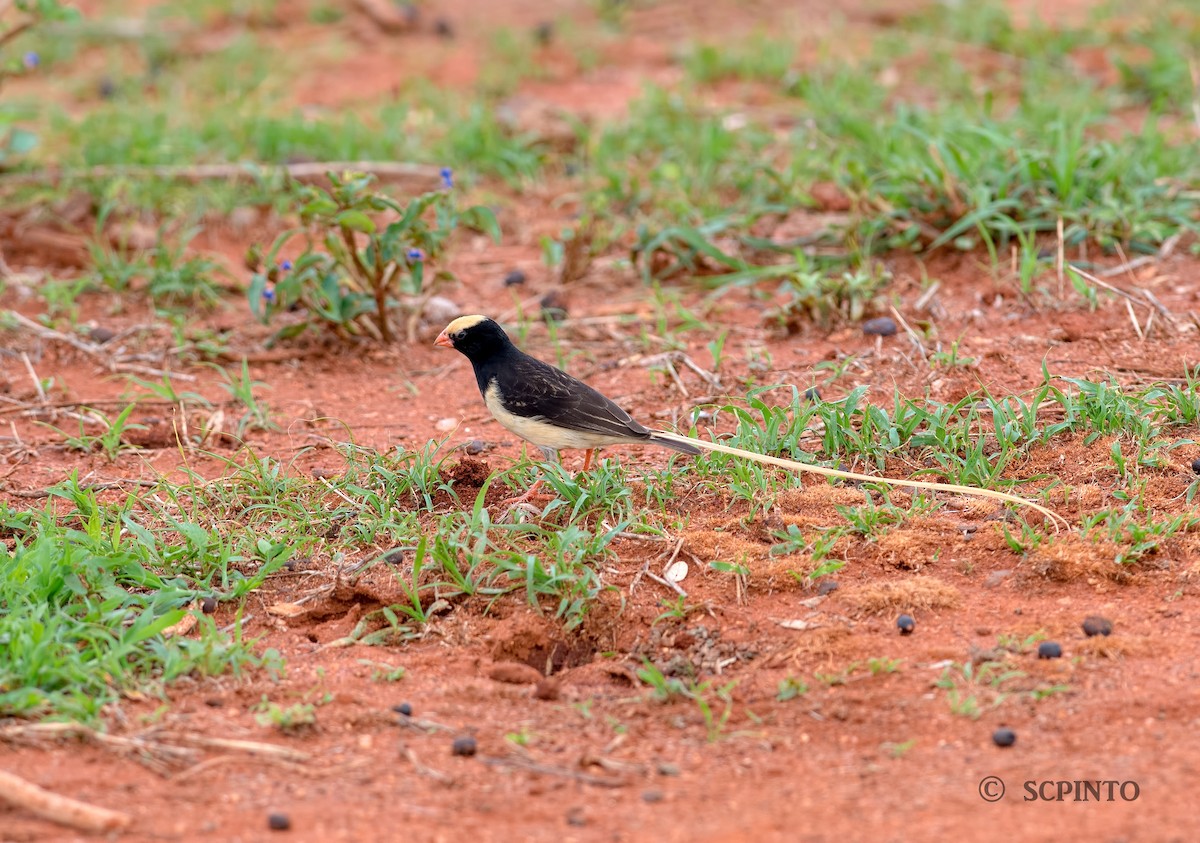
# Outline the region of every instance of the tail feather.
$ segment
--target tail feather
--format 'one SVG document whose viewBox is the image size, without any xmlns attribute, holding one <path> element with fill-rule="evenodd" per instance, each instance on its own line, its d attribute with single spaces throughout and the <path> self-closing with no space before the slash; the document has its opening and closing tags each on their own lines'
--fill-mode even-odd
<svg viewBox="0 0 1200 843">
<path fill-rule="evenodd" d="M 951 484 L 873 476 L 794 461 L 744 450 L 713 442 L 655 430 L 651 435 L 652 442 L 694 455 L 703 450 L 728 454 L 794 471 L 815 473 L 825 476 L 905 487 L 953 492 L 960 494 L 989 498 L 1031 508 L 1045 515 L 1058 530 L 1060 524 L 1070 526 L 1064 518 L 1043 506 L 1015 495 L 989 489 Z"/>
<path fill-rule="evenodd" d="M 701 453 L 702 449 L 690 441 L 685 437 L 678 437 L 673 434 L 669 434 L 656 431 L 651 433 L 649 438 L 651 442 L 690 455 L 697 455 Z"/>
</svg>

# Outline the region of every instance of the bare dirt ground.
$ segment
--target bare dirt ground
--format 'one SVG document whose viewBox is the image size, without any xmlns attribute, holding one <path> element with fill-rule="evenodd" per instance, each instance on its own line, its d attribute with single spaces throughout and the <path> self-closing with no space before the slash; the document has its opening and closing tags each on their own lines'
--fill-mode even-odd
<svg viewBox="0 0 1200 843">
<path fill-rule="evenodd" d="M 1162 554 L 1116 578 L 1102 548 L 1079 541 L 1057 558 L 1020 560 L 1008 550 L 986 507 L 948 507 L 853 550 L 831 594 L 800 587 L 768 553 L 775 524 L 758 515 L 758 531 L 726 531 L 748 514 L 712 492 L 695 491 L 673 505 L 691 515 L 684 548 L 702 560 L 743 553 L 752 572 L 744 601 L 730 578 L 697 566 L 683 584 L 698 613 L 655 623 L 673 592 L 637 574 L 647 561 L 661 566 L 661 547 L 622 539 L 606 580 L 617 588 L 570 634 L 514 599 L 459 603 L 419 640 L 394 648 L 329 648 L 367 611 L 400 598 L 380 567 L 285 619 L 266 611 L 329 585 L 329 558 L 273 578 L 246 603 L 247 631 L 287 657 L 288 675 L 176 682 L 160 700 L 130 701 L 112 734 L 202 735 L 270 742 L 304 753 L 304 760 L 266 758 L 205 748 L 201 765 L 160 770 L 108 747 L 73 742 L 0 745 L 5 767 L 52 790 L 132 813 L 133 826 L 120 840 L 262 840 L 271 811 L 289 815 L 292 838 L 304 840 L 781 840 L 1186 840 L 1195 836 L 1190 791 L 1200 772 L 1195 569 L 1200 542 L 1194 533 L 1175 539 Z M 877 342 L 854 327 L 778 338 L 761 327 L 768 303 L 734 293 L 709 304 L 682 286 L 684 300 L 730 332 L 728 348 L 766 347 L 774 362 L 773 380 L 808 387 L 819 362 L 856 354 L 860 364 L 821 391 L 829 399 L 864 384 L 884 404 L 894 391 L 950 402 L 984 385 L 998 395 L 1040 384 L 1043 362 L 1055 373 L 1095 379 L 1112 372 L 1129 384 L 1176 377 L 1198 358 L 1196 332 L 1138 338 L 1124 305 L 1109 301 L 1093 312 L 1036 308 L 994 281 L 979 255 L 938 257 L 926 269 L 942 282 L 935 299 L 937 330 L 979 361 L 973 369 L 942 371 L 912 364 L 913 346 L 903 334 Z M 429 346 L 429 332 L 418 348 L 349 351 L 303 346 L 293 358 L 252 364 L 283 431 L 251 434 L 249 446 L 302 472 L 339 470 L 339 456 L 322 442 L 348 428 L 360 445 L 383 449 L 444 437 L 442 418 L 462 419 L 447 447 L 479 438 L 496 446 L 479 457 L 490 470 L 507 466 L 521 446 L 485 415 L 466 360 Z M 429 4 L 462 27 L 450 45 L 423 30 L 394 41 L 375 35 L 374 48 L 296 81 L 297 99 L 333 107 L 418 64 L 448 82 L 474 82 L 473 44 L 496 14 L 510 26 L 531 25 L 576 6 L 506 2 L 485 13 L 470 2 Z M 500 247 L 457 249 L 453 267 L 461 283 L 447 294 L 470 310 L 504 315 L 515 307 L 504 272 L 522 266 L 531 276 L 520 297 L 532 303 L 556 285 L 539 261 L 538 236 L 571 220 L 549 184 L 522 198 Z M 569 65 L 521 93 L 609 117 L 638 92 L 635 79 L 671 73 L 664 44 L 679 19 L 667 2 L 645 11 L 647 26 L 589 73 Z M 1013 698 L 973 719 L 954 714 L 936 682 L 946 661 L 982 660 L 1001 635 L 1022 639 L 1040 631 L 1063 644 L 1065 659 L 1018 658 L 1027 683 L 1070 686 L 1047 699 Z M 115 463 L 61 451 L 50 432 L 12 414 L 16 434 L 37 448 L 37 458 L 4 469 L 3 499 L 23 502 L 73 469 L 94 478 L 173 476 L 182 460 L 169 438 Z M 644 420 L 666 419 L 690 406 L 674 387 L 638 366 L 603 367 L 630 354 L 633 345 L 594 326 L 566 324 L 561 338 L 583 353 L 573 368 Z M 734 680 L 729 719 L 713 737 L 694 702 L 650 702 L 634 676 L 643 656 L 689 663 L 720 686 Z M 650 312 L 643 286 L 629 274 L 603 264 L 565 292 L 571 317 Z M 1112 440 L 1077 440 L 1036 449 L 1021 475 L 1052 474 L 1085 496 L 1111 493 L 1095 480 Z M 92 402 L 119 397 L 124 385 L 58 345 L 26 346 L 39 375 L 53 375 L 62 397 Z M 1179 254 L 1141 270 L 1137 281 L 1178 314 L 1200 310 L 1195 258 Z M 1137 799 L 1094 802 L 1025 801 L 1024 782 L 1090 779 L 1137 782 Z M 257 723 L 250 707 L 267 694 L 278 701 L 312 701 L 328 693 L 315 729 L 286 737 Z M 785 522 L 833 524 L 836 504 L 861 500 L 861 493 L 820 482 L 788 496 Z M 895 605 L 875 606 L 880 587 L 923 577 L 941 597 L 940 605 L 915 610 L 916 633 L 898 635 Z M 83 838 L 0 806 L 0 840 L 47 841 Z M 233 348 L 254 354 L 265 335 L 237 299 L 212 319 L 212 327 L 234 333 Z M 193 245 L 235 261 L 269 226 L 258 231 L 214 225 Z M 910 257 L 887 258 L 900 311 L 915 319 L 921 271 Z M 1154 475 L 1153 493 L 1165 501 L 1185 494 L 1197 448 L 1172 451 L 1177 464 Z M 150 317 L 96 295 L 84 300 L 84 318 L 118 331 Z M 903 669 L 875 676 L 859 671 L 841 685 L 811 679 L 874 659 L 901 659 Z M 1087 640 L 1079 624 L 1096 613 L 1115 623 L 1111 638 Z M 662 453 L 617 448 L 606 454 L 629 465 L 662 463 Z M 11 397 L 30 396 L 25 372 L 10 365 L 0 383 Z M 808 679 L 809 693 L 780 702 L 778 684 L 789 675 Z M 723 27 L 736 17 L 700 7 L 692 28 Z M 994 804 L 980 797 L 981 781 L 1002 778 L 1008 793 Z M 191 388 L 217 398 L 216 376 L 197 367 Z M 478 755 L 452 757 L 453 738 L 474 735 Z M 1010 750 L 994 746 L 991 732 L 1003 724 L 1019 736 Z M 406 668 L 398 683 L 372 679 L 379 663 Z M 314 37 L 299 24 L 268 32 L 271 39 Z M 189 467 L 215 476 L 223 465 L 195 454 Z M 527 351 L 549 357 L 547 335 L 534 330 Z M 11 293 L 3 304 L 34 316 L 38 306 Z M 874 4 L 840 12 L 871 27 Z M 731 354 L 727 380 L 746 373 L 743 354 Z M 745 4 L 746 28 L 762 18 L 766 4 Z M 706 361 L 705 338 L 689 335 L 691 357 Z M 38 266 L 37 250 L 8 257 L 16 266 Z M 1058 506 L 1067 518 L 1078 516 L 1080 497 Z M 235 608 L 222 606 L 218 621 L 233 622 Z M 407 701 L 411 719 L 392 712 Z"/>
</svg>

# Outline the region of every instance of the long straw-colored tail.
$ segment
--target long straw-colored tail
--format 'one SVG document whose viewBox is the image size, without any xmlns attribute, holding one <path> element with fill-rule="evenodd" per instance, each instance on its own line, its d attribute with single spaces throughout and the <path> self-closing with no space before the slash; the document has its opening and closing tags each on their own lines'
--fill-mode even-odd
<svg viewBox="0 0 1200 843">
<path fill-rule="evenodd" d="M 904 487 L 952 492 L 965 495 L 988 498 L 1034 509 L 1047 517 L 1058 531 L 1060 524 L 1069 529 L 1070 525 L 1066 519 L 1043 506 L 1012 494 L 981 488 L 951 484 L 874 476 L 809 464 L 758 453 L 663 431 L 654 431 L 654 439 L 667 440 L 709 451 L 719 452 L 794 471 L 814 473 L 825 476 Z"/>
</svg>

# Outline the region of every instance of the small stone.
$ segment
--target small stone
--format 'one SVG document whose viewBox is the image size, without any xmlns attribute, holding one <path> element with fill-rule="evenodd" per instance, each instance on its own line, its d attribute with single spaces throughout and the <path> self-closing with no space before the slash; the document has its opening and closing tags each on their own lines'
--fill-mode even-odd
<svg viewBox="0 0 1200 843">
<path fill-rule="evenodd" d="M 473 439 L 464 446 L 464 450 L 466 454 L 474 456 L 484 452 L 489 448 L 488 443 L 482 440 Z"/>
<path fill-rule="evenodd" d="M 440 327 L 445 325 L 462 314 L 462 310 L 454 301 L 442 296 L 433 296 L 425 304 L 422 309 L 422 319 L 426 322 Z"/>
<path fill-rule="evenodd" d="M 656 765 L 656 769 L 659 775 L 674 777 L 681 775 L 681 771 L 678 766 L 670 763 L 660 762 Z"/>
<path fill-rule="evenodd" d="M 545 47 L 549 45 L 553 39 L 555 29 L 552 21 L 544 21 L 537 24 L 533 32 L 535 42 L 540 46 Z"/>
<path fill-rule="evenodd" d="M 1006 578 L 1012 574 L 1011 570 L 1006 569 L 992 572 L 986 579 L 984 583 L 984 587 L 989 588 L 993 588 L 1001 584 Z"/>
<path fill-rule="evenodd" d="M 513 269 L 506 274 L 503 281 L 504 286 L 508 287 L 524 285 L 527 281 L 527 277 L 525 272 L 519 269 Z"/>
<path fill-rule="evenodd" d="M 993 732 L 992 738 L 994 743 L 999 747 L 1007 748 L 1013 746 L 1016 741 L 1016 736 L 1014 730 L 1007 728 L 1000 728 Z"/>
<path fill-rule="evenodd" d="M 559 322 L 567 318 L 568 312 L 565 301 L 558 291 L 551 291 L 543 296 L 540 301 L 541 313 L 542 318 L 548 321 Z"/>
<path fill-rule="evenodd" d="M 649 804 L 655 804 L 664 801 L 665 795 L 662 791 L 656 790 L 647 790 L 642 793 L 642 800 Z"/>
<path fill-rule="evenodd" d="M 840 587 L 838 582 L 834 580 L 823 580 L 818 586 L 817 592 L 819 596 L 825 596 L 835 591 Z"/>
<path fill-rule="evenodd" d="M 104 344 L 115 338 L 116 333 L 109 329 L 101 326 L 97 326 L 89 329 L 89 339 L 96 344 Z"/>
<path fill-rule="evenodd" d="M 248 229 L 260 221 L 260 212 L 256 207 L 243 205 L 235 208 L 230 212 L 227 218 L 229 223 L 232 228 L 240 232 Z"/>
<path fill-rule="evenodd" d="M 453 740 L 452 747 L 452 755 L 462 757 L 473 757 L 477 751 L 477 743 L 475 738 L 471 736 L 461 736 Z"/>
<path fill-rule="evenodd" d="M 398 714 L 405 717 L 411 717 L 413 713 L 413 708 L 411 704 L 407 702 L 404 702 L 392 707 L 392 710 Z"/>
<path fill-rule="evenodd" d="M 1062 646 L 1056 642 L 1050 641 L 1043 641 L 1038 645 L 1037 655 L 1039 659 L 1054 659 L 1061 658 L 1063 654 Z"/>
<path fill-rule="evenodd" d="M 459 419 L 452 417 L 445 417 L 436 422 L 435 427 L 441 432 L 448 432 L 456 428 L 459 424 Z"/>
<path fill-rule="evenodd" d="M 403 548 L 396 548 L 385 552 L 382 558 L 385 563 L 391 565 L 399 565 L 404 563 L 407 551 Z"/>
<path fill-rule="evenodd" d="M 1082 627 L 1086 636 L 1093 637 L 1098 635 L 1103 636 L 1107 636 L 1111 635 L 1113 627 L 1113 622 L 1101 616 L 1089 616 L 1083 622 Z"/>
<path fill-rule="evenodd" d="M 210 595 L 203 598 L 201 602 L 201 609 L 204 614 L 213 614 L 216 610 L 218 606 L 218 602 L 216 598 Z"/>
<path fill-rule="evenodd" d="M 434 23 L 434 31 L 437 36 L 447 40 L 453 40 L 455 37 L 455 30 L 452 23 L 448 19 L 440 16 Z"/>
<path fill-rule="evenodd" d="M 566 821 L 568 825 L 579 827 L 587 826 L 587 818 L 583 808 L 576 807 L 569 810 L 566 815 Z"/>
<path fill-rule="evenodd" d="M 911 635 L 915 629 L 915 620 L 911 615 L 903 614 L 897 618 L 896 623 L 899 630 L 902 635 Z"/>
<path fill-rule="evenodd" d="M 865 335 L 884 336 L 892 336 L 896 334 L 898 329 L 895 321 L 889 317 L 879 317 L 865 321 L 862 325 L 862 329 Z"/>
<path fill-rule="evenodd" d="M 108 100 L 112 99 L 117 92 L 117 86 L 111 77 L 105 76 L 100 79 L 97 88 L 97 92 L 101 99 Z"/>
<path fill-rule="evenodd" d="M 311 472 L 313 478 L 318 480 L 322 479 L 331 480 L 337 478 L 337 471 L 321 467 L 314 467 Z"/>
<path fill-rule="evenodd" d="M 1198 458 L 1192 462 L 1191 466 L 1192 470 L 1195 474 L 1200 475 L 1200 458 Z"/>
<path fill-rule="evenodd" d="M 285 831 L 291 829 L 291 821 L 288 815 L 276 812 L 268 815 L 267 825 L 270 830 L 277 831 Z"/>
</svg>

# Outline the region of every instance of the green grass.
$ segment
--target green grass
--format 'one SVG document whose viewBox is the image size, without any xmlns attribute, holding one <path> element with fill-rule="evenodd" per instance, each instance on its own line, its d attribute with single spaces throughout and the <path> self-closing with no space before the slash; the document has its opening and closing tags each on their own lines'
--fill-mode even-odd
<svg viewBox="0 0 1200 843">
<path fill-rule="evenodd" d="M 243 573 L 240 566 L 245 560 L 231 544 L 214 537 L 195 523 L 175 522 L 169 538 L 156 538 L 140 521 L 131 500 L 106 505 L 71 481 L 53 491 L 52 503 L 42 511 L 23 512 L 0 506 L 0 529 L 13 545 L 0 551 L 0 705 L 0 716 L 49 716 L 91 721 L 132 691 L 160 693 L 164 684 L 184 675 L 208 675 L 277 665 L 277 656 L 270 651 L 260 654 L 237 634 L 222 634 L 210 618 L 188 608 L 194 599 L 214 592 L 236 601 L 260 584 L 272 565 L 255 565 L 256 570 Z M 163 633 L 190 613 L 196 616 L 198 634 L 165 638 Z"/>
</svg>

